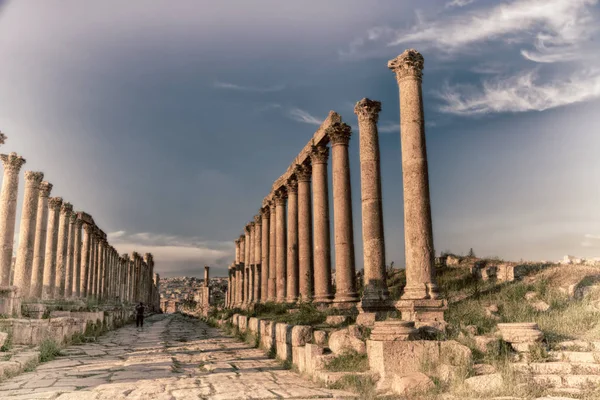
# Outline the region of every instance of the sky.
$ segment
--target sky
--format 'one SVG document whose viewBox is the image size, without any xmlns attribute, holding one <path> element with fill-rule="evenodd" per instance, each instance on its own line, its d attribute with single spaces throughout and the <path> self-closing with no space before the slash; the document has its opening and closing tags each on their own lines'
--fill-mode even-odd
<svg viewBox="0 0 600 400">
<path fill-rule="evenodd" d="M 418 2 L 344 0 L 285 2 L 275 0 L 165 1 L 0 0 L 0 129 L 8 138 L 1 152 L 16 152 L 28 160 L 23 170 L 40 170 L 54 186 L 53 193 L 92 215 L 120 253 L 152 252 L 160 276 L 202 276 L 204 264 L 212 266 L 212 276 L 224 276 L 234 256 L 234 241 L 257 212 L 269 190 L 332 109 L 354 128 L 350 149 L 356 269 L 363 268 L 357 123 L 353 104 L 365 97 L 383 102 L 379 125 L 387 263 L 404 266 L 402 177 L 400 154 L 398 86 L 386 62 L 411 47 L 420 51 L 425 59 L 423 86 L 435 250 L 466 254 L 472 247 L 478 256 L 495 256 L 512 260 L 557 260 L 568 254 L 584 257 L 600 257 L 600 40 L 600 7 L 597 0 L 422 0 Z"/>
</svg>

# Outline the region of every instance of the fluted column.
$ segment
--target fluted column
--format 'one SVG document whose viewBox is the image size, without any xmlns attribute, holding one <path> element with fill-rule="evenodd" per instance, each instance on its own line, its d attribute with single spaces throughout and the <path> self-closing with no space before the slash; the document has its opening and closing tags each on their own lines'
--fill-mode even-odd
<svg viewBox="0 0 600 400">
<path fill-rule="evenodd" d="M 424 60 L 421 54 L 413 49 L 409 49 L 394 59 L 388 62 L 388 67 L 395 72 L 400 94 L 400 111 L 403 185 L 404 193 L 404 216 L 406 267 L 406 284 L 402 298 L 409 300 L 414 299 L 439 298 L 439 293 L 435 278 L 433 241 L 428 172 L 422 93 L 421 85 Z"/>
<path fill-rule="evenodd" d="M 235 243 L 235 264 L 239 264 L 240 260 L 240 240 L 239 238 L 234 241 Z"/>
<path fill-rule="evenodd" d="M 382 202 L 379 143 L 377 125 L 381 105 L 380 101 L 375 101 L 365 98 L 356 104 L 354 111 L 358 118 L 359 128 L 359 137 L 361 180 L 362 228 L 364 260 L 364 287 L 362 301 L 362 310 L 367 311 L 375 311 L 386 307 L 389 294 L 386 279 L 385 247 Z"/>
<path fill-rule="evenodd" d="M 336 290 L 334 302 L 339 303 L 346 303 L 359 301 L 356 289 L 355 262 L 354 248 L 350 174 L 348 147 L 351 134 L 350 126 L 343 123 L 335 123 L 326 130 L 331 143 L 332 153 L 333 197 L 335 248 L 336 274 Z"/>
<path fill-rule="evenodd" d="M 274 199 L 269 202 L 270 221 L 269 232 L 269 259 L 268 280 L 268 284 L 267 288 L 268 292 L 268 301 L 275 302 L 277 297 L 276 268 L 277 261 L 276 242 L 276 234 L 277 230 L 276 215 L 277 215 L 275 202 Z"/>
<path fill-rule="evenodd" d="M 312 228 L 311 186 L 311 168 L 310 164 L 304 164 L 302 165 L 297 165 L 295 173 L 298 181 L 298 258 L 299 270 L 298 279 L 299 293 L 301 301 L 306 302 L 312 301 L 313 295 L 313 251 Z"/>
<path fill-rule="evenodd" d="M 91 245 L 92 227 L 87 223 L 83 225 L 83 238 L 81 254 L 81 276 L 82 278 L 80 282 L 80 297 L 84 298 L 88 298 L 88 287 L 90 276 L 90 267 Z"/>
<path fill-rule="evenodd" d="M 103 294 L 104 274 L 105 270 L 106 252 L 106 245 L 107 245 L 106 241 L 103 237 L 99 239 L 97 250 L 98 252 L 97 261 L 98 265 L 97 268 L 96 291 L 97 298 L 101 301 L 104 300 Z"/>
<path fill-rule="evenodd" d="M 244 285 L 245 275 L 244 264 L 239 264 L 237 268 L 237 273 L 238 279 L 237 277 L 238 285 L 238 299 L 237 303 L 238 307 L 242 307 L 244 300 Z"/>
<path fill-rule="evenodd" d="M 74 271 L 73 294 L 74 297 L 79 298 L 81 297 L 81 284 L 83 277 L 84 272 L 82 269 L 82 241 L 81 234 L 83 221 L 77 217 L 75 224 L 74 243 L 74 255 L 73 259 L 74 265 Z"/>
<path fill-rule="evenodd" d="M 11 153 L 8 155 L 4 154 L 0 155 L 2 161 L 4 166 L 4 172 L 2 184 L 0 191 L 0 286 L 9 286 L 10 282 L 10 276 L 12 263 L 16 217 L 17 198 L 18 194 L 19 173 L 22 166 L 26 162 L 25 159 L 15 153 Z"/>
<path fill-rule="evenodd" d="M 32 273 L 37 215 L 40 183 L 42 183 L 43 173 L 39 172 L 25 171 L 25 180 L 23 204 L 21 214 L 21 220 L 19 234 L 19 239 L 14 274 L 14 285 L 18 287 L 22 297 L 29 298 L 32 279 Z"/>
<path fill-rule="evenodd" d="M 255 244 L 255 224 L 253 221 L 248 224 L 249 228 L 249 235 L 250 241 L 249 256 L 250 260 L 247 269 L 248 269 L 249 283 L 248 289 L 249 295 L 249 303 L 254 303 L 256 299 L 255 298 L 255 262 L 254 258 Z"/>
<path fill-rule="evenodd" d="M 60 211 L 63 201 L 62 197 L 53 197 L 48 199 L 48 215 L 47 236 L 45 249 L 43 283 L 43 299 L 53 299 L 55 295 L 56 283 L 56 266 L 57 260 L 58 234 L 60 218 Z"/>
<path fill-rule="evenodd" d="M 47 238 L 48 220 L 48 199 L 53 186 L 49 183 L 44 181 L 40 185 L 38 203 L 38 208 L 36 222 L 36 228 L 34 252 L 33 258 L 32 281 L 30 291 L 30 297 L 40 299 L 42 298 L 44 274 L 45 251 Z"/>
<path fill-rule="evenodd" d="M 254 301 L 257 303 L 266 300 L 262 298 L 263 295 L 261 289 L 262 289 L 261 262 L 261 257 L 262 225 L 261 218 L 260 214 L 254 216 L 254 288 Z"/>
<path fill-rule="evenodd" d="M 287 257 L 286 234 L 287 234 L 286 221 L 286 206 L 287 194 L 284 189 L 280 189 L 275 193 L 276 213 L 276 256 L 277 298 L 277 302 L 282 303 L 286 301 L 286 293 L 287 287 L 286 283 L 287 273 L 286 267 Z"/>
<path fill-rule="evenodd" d="M 72 205 L 66 202 L 61 205 L 59 224 L 57 251 L 56 271 L 55 290 L 55 299 L 63 299 L 65 295 L 66 277 L 68 258 L 68 241 L 69 221 L 72 211 Z"/>
<path fill-rule="evenodd" d="M 331 263 L 330 230 L 328 190 L 327 162 L 329 154 L 329 150 L 326 145 L 320 144 L 312 148 L 311 155 L 313 186 L 314 254 L 314 301 L 321 303 L 330 303 L 333 298 L 331 280 Z"/>
<path fill-rule="evenodd" d="M 298 299 L 299 268 L 298 265 L 298 183 L 295 176 L 287 181 L 286 185 L 286 189 L 288 196 L 287 221 L 287 252 L 286 269 L 287 283 L 286 288 L 287 294 L 286 298 L 288 303 L 295 303 Z"/>
<path fill-rule="evenodd" d="M 88 284 L 88 297 L 92 297 L 97 299 L 96 285 L 97 281 L 97 272 L 98 250 L 98 246 L 99 238 L 97 228 L 93 225 L 91 240 L 90 263 L 90 269 L 89 276 L 90 276 Z"/>
<path fill-rule="evenodd" d="M 75 237 L 75 226 L 77 219 L 76 213 L 72 213 L 69 218 L 69 224 L 67 246 L 67 267 L 66 271 L 65 294 L 65 298 L 71 298 L 73 293 L 74 267 L 74 259 Z"/>
<path fill-rule="evenodd" d="M 270 208 L 266 207 L 261 210 L 261 300 L 264 304 L 264 302 L 268 301 L 268 284 L 269 262 L 269 209 Z"/>
</svg>

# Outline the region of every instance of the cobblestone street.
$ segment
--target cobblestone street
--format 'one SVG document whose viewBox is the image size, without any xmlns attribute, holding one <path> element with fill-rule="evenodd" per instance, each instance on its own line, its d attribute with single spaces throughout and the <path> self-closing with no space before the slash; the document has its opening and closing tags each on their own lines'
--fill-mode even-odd
<svg viewBox="0 0 600 400">
<path fill-rule="evenodd" d="M 7 399 L 113 400 L 120 399 L 263 399 L 354 398 L 350 393 L 322 388 L 292 372 L 284 369 L 276 362 L 266 357 L 264 352 L 222 334 L 218 329 L 210 328 L 201 321 L 177 315 L 155 315 L 147 320 L 143 330 L 130 325 L 109 333 L 99 338 L 98 342 L 72 346 L 63 351 L 64 355 L 50 362 L 39 365 L 35 370 L 0 383 L 0 398 Z"/>
</svg>

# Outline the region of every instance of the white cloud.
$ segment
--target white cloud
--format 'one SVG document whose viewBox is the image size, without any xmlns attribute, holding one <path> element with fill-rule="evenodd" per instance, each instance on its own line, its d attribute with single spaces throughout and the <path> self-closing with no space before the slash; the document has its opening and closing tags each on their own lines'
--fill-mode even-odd
<svg viewBox="0 0 600 400">
<path fill-rule="evenodd" d="M 245 86 L 235 84 L 227 82 L 215 81 L 213 85 L 214 87 L 219 89 L 239 91 L 250 92 L 264 93 L 271 92 L 276 92 L 281 91 L 285 89 L 285 85 L 278 85 L 267 87 Z"/>
<path fill-rule="evenodd" d="M 448 85 L 438 94 L 447 104 L 441 107 L 441 111 L 449 113 L 464 115 L 472 115 L 496 112 L 519 112 L 535 110 L 540 111 L 565 105 L 594 99 L 600 97 L 600 70 L 574 73 L 569 79 L 538 83 L 538 77 L 535 70 L 523 73 L 503 79 L 498 78 L 484 81 L 481 90 L 469 85 Z"/>
<path fill-rule="evenodd" d="M 385 121 L 378 124 L 378 131 L 384 133 L 399 133 L 400 131 L 400 124 L 398 123 L 394 123 L 389 121 Z"/>
<path fill-rule="evenodd" d="M 476 0 L 453 0 L 445 4 L 445 8 L 458 7 L 463 7 L 473 3 Z"/>
<path fill-rule="evenodd" d="M 293 108 L 289 110 L 288 114 L 290 118 L 298 122 L 314 125 L 320 126 L 326 118 L 320 119 L 301 109 L 297 108 Z"/>
</svg>

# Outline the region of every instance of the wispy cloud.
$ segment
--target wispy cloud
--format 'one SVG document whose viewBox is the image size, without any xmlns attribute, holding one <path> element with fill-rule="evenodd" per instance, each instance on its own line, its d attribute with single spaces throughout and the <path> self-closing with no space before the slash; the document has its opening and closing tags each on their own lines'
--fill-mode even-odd
<svg viewBox="0 0 600 400">
<path fill-rule="evenodd" d="M 271 92 L 276 92 L 281 91 L 285 89 L 285 85 L 278 85 L 265 87 L 251 86 L 245 86 L 227 82 L 216 81 L 213 83 L 213 87 L 220 89 L 237 91 L 250 92 L 264 93 Z"/>
<path fill-rule="evenodd" d="M 477 0 L 453 0 L 445 4 L 446 9 L 447 8 L 458 7 L 463 7 L 471 4 Z"/>
<path fill-rule="evenodd" d="M 582 247 L 596 247 L 600 248 L 600 234 L 585 234 L 584 237 L 584 241 L 580 243 Z"/>
<path fill-rule="evenodd" d="M 288 116 L 292 119 L 298 122 L 314 125 L 321 125 L 325 119 L 325 118 L 320 119 L 308 113 L 308 112 L 298 108 L 293 108 L 288 111 Z"/>
<path fill-rule="evenodd" d="M 568 80 L 559 80 L 539 83 L 536 70 L 523 73 L 503 79 L 499 78 L 484 81 L 481 89 L 468 85 L 447 86 L 438 94 L 446 103 L 440 110 L 444 112 L 462 115 L 473 115 L 497 112 L 519 112 L 535 110 L 540 111 L 583 101 L 595 99 L 600 97 L 600 71 L 596 70 L 585 73 L 579 72 L 572 75 Z"/>
<path fill-rule="evenodd" d="M 389 121 L 383 121 L 385 122 L 380 122 L 378 125 L 378 131 L 382 133 L 398 133 L 400 130 L 400 124 L 391 122 Z"/>
</svg>

